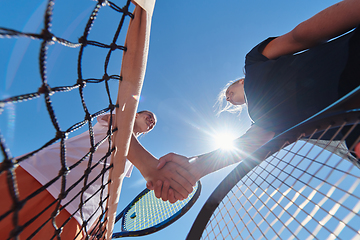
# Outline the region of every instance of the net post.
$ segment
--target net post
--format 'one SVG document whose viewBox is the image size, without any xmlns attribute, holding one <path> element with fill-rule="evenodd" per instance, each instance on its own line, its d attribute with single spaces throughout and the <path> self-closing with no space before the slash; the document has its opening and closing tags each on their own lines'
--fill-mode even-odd
<svg viewBox="0 0 360 240">
<path fill-rule="evenodd" d="M 125 43 L 126 50 L 123 55 L 123 62 L 121 68 L 121 72 L 122 80 L 119 85 L 117 103 L 118 107 L 115 112 L 115 125 L 118 129 L 113 136 L 114 142 L 116 149 L 112 155 L 111 162 L 114 166 L 110 171 L 109 176 L 111 180 L 109 187 L 109 198 L 107 203 L 106 222 L 106 239 L 111 239 L 116 216 L 116 212 L 120 194 L 126 157 L 128 153 L 134 120 L 138 104 L 138 100 L 140 95 L 145 74 L 148 54 L 152 13 L 155 4 L 155 0 L 133 0 L 136 6 L 134 12 L 134 17 L 130 22 Z"/>
</svg>

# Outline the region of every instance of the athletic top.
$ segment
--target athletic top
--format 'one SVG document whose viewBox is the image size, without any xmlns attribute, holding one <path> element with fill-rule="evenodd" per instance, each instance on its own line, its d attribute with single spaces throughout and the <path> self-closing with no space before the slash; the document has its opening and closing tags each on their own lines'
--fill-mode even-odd
<svg viewBox="0 0 360 240">
<path fill-rule="evenodd" d="M 269 38 L 254 47 L 246 56 L 245 65 L 246 76 L 244 82 L 244 86 L 247 102 L 249 114 L 255 125 L 268 130 L 273 131 L 277 135 L 292 126 L 310 117 L 331 104 L 360 84 L 360 46 L 360 32 L 359 27 L 354 30 L 340 37 L 302 52 L 294 54 L 285 55 L 273 60 L 267 58 L 261 54 L 262 49 L 274 38 Z"/>
<path fill-rule="evenodd" d="M 60 153 L 60 143 L 58 142 L 47 147 L 37 153 L 33 156 L 20 163 L 20 166 L 30 174 L 43 185 L 47 184 L 58 175 L 61 168 Z M 89 218 L 96 210 L 99 206 L 100 198 L 100 188 L 102 184 L 102 180 L 101 176 L 95 180 L 101 173 L 104 166 L 104 161 L 101 161 L 91 172 L 87 181 L 88 186 L 91 181 L 94 181 L 84 193 L 83 202 L 86 202 L 82 208 L 83 215 L 85 220 L 89 219 L 87 225 L 91 227 L 101 214 L 99 209 L 90 220 Z M 90 141 L 89 132 L 85 132 L 77 136 L 70 138 L 65 141 L 66 149 L 66 162 L 68 167 L 72 166 L 88 153 L 90 149 Z M 70 214 L 74 214 L 74 218 L 82 225 L 82 221 L 79 210 L 80 198 L 80 192 L 84 185 L 84 179 L 82 179 L 74 188 L 70 190 L 66 198 L 60 202 Z M 89 156 L 77 166 L 70 171 L 66 178 L 66 189 L 68 189 L 83 176 L 88 164 Z M 92 127 L 96 143 L 106 137 L 108 129 L 107 114 L 97 117 L 98 122 Z M 93 155 L 92 166 L 94 166 L 101 158 L 105 156 L 108 150 L 108 144 L 105 142 L 101 144 Z M 46 189 L 56 200 L 61 191 L 61 177 Z M 125 166 L 126 177 L 130 177 L 133 166 L 127 159 Z M 108 170 L 103 180 L 105 185 L 108 180 Z M 103 193 L 102 199 L 105 200 L 107 193 L 107 186 Z M 109 167 L 110 158 L 108 158 L 106 166 Z M 70 202 L 71 198 L 75 198 L 74 200 Z"/>
</svg>

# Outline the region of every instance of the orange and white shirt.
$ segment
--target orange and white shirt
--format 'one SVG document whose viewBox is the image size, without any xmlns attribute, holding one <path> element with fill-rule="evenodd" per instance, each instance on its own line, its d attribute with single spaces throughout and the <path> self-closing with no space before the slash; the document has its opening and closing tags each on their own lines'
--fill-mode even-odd
<svg viewBox="0 0 360 240">
<path fill-rule="evenodd" d="M 54 179 L 58 175 L 61 168 L 60 151 L 60 143 L 58 142 L 40 151 L 31 157 L 20 163 L 20 166 L 30 174 L 43 185 Z M 105 184 L 108 180 L 108 170 L 105 174 L 104 180 L 100 175 L 104 165 L 104 160 L 91 171 L 87 180 L 87 184 L 94 181 L 83 194 L 83 203 L 82 212 L 85 220 L 88 221 L 88 226 L 91 226 L 97 220 L 101 213 L 99 210 L 94 214 L 99 205 L 101 195 L 99 190 L 102 184 Z M 79 180 L 79 182 L 60 203 L 70 214 L 74 214 L 74 218 L 82 225 L 82 220 L 79 208 L 81 194 L 80 193 L 84 185 L 84 178 L 81 179 L 88 166 L 89 160 L 89 156 L 66 175 L 66 182 L 65 189 L 68 189 Z M 90 137 L 88 131 L 76 136 L 65 140 L 66 156 L 66 161 L 67 167 L 71 166 L 77 162 L 89 152 L 90 148 Z M 99 142 L 106 136 L 108 129 L 107 115 L 102 115 L 97 118 L 97 122 L 93 127 L 95 142 Z M 92 167 L 107 153 L 109 147 L 107 141 L 101 144 L 93 155 Z M 56 199 L 61 191 L 62 176 L 47 188 L 47 191 Z M 124 172 L 126 177 L 130 177 L 133 167 L 132 163 L 127 160 L 125 166 Z M 102 197 L 104 201 L 108 191 L 106 187 L 103 191 Z M 107 168 L 110 164 L 110 156 L 106 162 Z"/>
</svg>

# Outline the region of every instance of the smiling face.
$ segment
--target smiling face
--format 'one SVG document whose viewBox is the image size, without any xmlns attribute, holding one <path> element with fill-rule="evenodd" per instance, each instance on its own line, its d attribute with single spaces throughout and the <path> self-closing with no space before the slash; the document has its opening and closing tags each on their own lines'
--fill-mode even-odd
<svg viewBox="0 0 360 240">
<path fill-rule="evenodd" d="M 240 105 L 245 103 L 244 84 L 244 79 L 240 79 L 240 80 L 235 82 L 228 87 L 225 94 L 226 98 L 226 100 L 234 105 Z"/>
<path fill-rule="evenodd" d="M 156 117 L 152 112 L 148 111 L 140 111 L 142 112 L 138 112 L 135 117 L 134 130 L 135 134 L 147 133 L 153 129 L 156 123 Z"/>
</svg>

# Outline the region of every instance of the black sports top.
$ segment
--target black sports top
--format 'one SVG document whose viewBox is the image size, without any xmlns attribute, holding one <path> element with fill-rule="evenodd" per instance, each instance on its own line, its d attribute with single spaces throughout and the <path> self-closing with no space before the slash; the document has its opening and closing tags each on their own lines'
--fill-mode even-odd
<svg viewBox="0 0 360 240">
<path fill-rule="evenodd" d="M 273 60 L 267 58 L 261 54 L 262 49 L 274 38 L 269 38 L 256 46 L 247 54 L 245 64 L 246 78 L 245 76 L 244 87 L 247 100 L 249 114 L 255 125 L 274 132 L 278 134 L 292 126 L 304 120 L 328 106 L 360 84 L 360 27 L 340 37 L 302 52 L 296 54 L 286 55 Z"/>
</svg>

